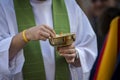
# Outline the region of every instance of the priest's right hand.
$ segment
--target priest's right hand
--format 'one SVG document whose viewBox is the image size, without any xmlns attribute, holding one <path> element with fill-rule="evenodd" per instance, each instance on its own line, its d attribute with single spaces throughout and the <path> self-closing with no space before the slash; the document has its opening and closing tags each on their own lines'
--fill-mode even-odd
<svg viewBox="0 0 120 80">
<path fill-rule="evenodd" d="M 29 41 L 34 40 L 44 40 L 44 41 L 51 37 L 55 37 L 56 33 L 55 35 L 55 31 L 48 26 L 46 25 L 40 25 L 42 26 L 37 26 L 27 29 L 25 34 L 27 38 Z"/>
<path fill-rule="evenodd" d="M 25 30 L 24 32 L 24 36 L 23 37 L 23 32 L 20 33 L 14 36 L 11 42 L 11 44 L 9 50 L 9 60 L 12 60 L 17 53 L 28 43 L 24 41 L 26 40 L 24 39 L 27 39 L 27 41 L 36 40 L 45 40 L 51 37 L 55 37 L 55 33 L 54 30 L 49 27 L 50 26 L 44 25 L 42 25 L 40 26 L 31 27 L 31 28 Z"/>
</svg>

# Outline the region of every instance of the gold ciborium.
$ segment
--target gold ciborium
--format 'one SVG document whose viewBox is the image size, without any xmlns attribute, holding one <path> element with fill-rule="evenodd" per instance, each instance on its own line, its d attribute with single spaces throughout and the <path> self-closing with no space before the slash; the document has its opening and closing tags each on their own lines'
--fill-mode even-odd
<svg viewBox="0 0 120 80">
<path fill-rule="evenodd" d="M 74 33 L 68 33 L 64 34 L 56 35 L 56 37 L 52 38 L 49 39 L 50 44 L 53 46 L 59 46 L 59 47 L 71 45 L 75 40 L 76 37 Z"/>
</svg>

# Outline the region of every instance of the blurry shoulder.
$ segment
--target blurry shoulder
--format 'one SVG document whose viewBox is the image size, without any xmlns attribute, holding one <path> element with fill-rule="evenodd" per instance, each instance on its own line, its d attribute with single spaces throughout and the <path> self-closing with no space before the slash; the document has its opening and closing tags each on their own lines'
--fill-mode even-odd
<svg viewBox="0 0 120 80">
<path fill-rule="evenodd" d="M 13 0 L 0 0 L 0 6 L 5 7 L 12 6 L 13 4 Z"/>
<path fill-rule="evenodd" d="M 76 0 L 65 0 L 65 3 L 69 10 L 70 8 L 73 12 L 74 11 L 78 13 L 79 12 L 83 12 L 79 5 L 77 4 Z"/>
</svg>

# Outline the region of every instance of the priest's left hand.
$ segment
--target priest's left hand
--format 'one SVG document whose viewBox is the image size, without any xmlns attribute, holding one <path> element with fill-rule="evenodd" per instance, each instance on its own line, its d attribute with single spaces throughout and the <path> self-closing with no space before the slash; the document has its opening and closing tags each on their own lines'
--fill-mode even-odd
<svg viewBox="0 0 120 80">
<path fill-rule="evenodd" d="M 72 64 L 74 65 L 74 66 L 78 66 L 79 65 L 80 67 L 80 63 L 79 59 L 77 60 L 76 59 L 77 54 L 76 51 L 75 46 L 73 44 L 68 46 L 62 47 L 58 47 L 58 49 L 60 56 L 66 57 L 65 58 L 67 62 L 67 63 Z M 77 65 L 75 65 L 73 64 L 76 64 L 76 61 L 77 61 Z"/>
</svg>

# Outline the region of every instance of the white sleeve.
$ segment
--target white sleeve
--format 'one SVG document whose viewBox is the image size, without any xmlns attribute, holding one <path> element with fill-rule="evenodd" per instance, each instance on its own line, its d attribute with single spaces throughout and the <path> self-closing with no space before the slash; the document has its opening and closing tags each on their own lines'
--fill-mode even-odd
<svg viewBox="0 0 120 80">
<path fill-rule="evenodd" d="M 15 74 L 21 72 L 22 67 L 24 62 L 24 59 L 23 55 L 22 50 L 16 55 L 12 61 L 9 61 L 9 50 L 11 43 L 12 39 L 14 35 L 11 34 L 9 28 L 5 13 L 4 10 L 3 5 L 0 1 L 0 75 L 6 75 Z"/>
<path fill-rule="evenodd" d="M 76 39 L 75 44 L 77 52 L 78 50 L 80 61 L 81 67 L 75 68 L 77 67 L 72 66 L 72 68 L 70 65 L 70 68 L 72 72 L 71 71 L 72 75 L 71 73 L 72 76 L 77 76 L 73 78 L 78 78 L 75 80 L 81 80 L 82 77 L 82 80 L 89 80 L 89 77 L 90 71 L 92 67 L 97 56 L 97 45 L 96 36 L 86 16 L 82 10 L 77 6 L 76 5 L 77 19 L 78 24 L 77 26 Z"/>
</svg>

